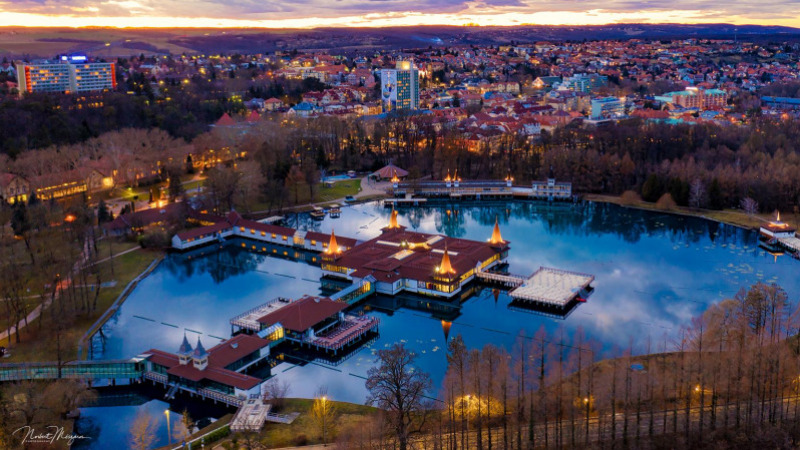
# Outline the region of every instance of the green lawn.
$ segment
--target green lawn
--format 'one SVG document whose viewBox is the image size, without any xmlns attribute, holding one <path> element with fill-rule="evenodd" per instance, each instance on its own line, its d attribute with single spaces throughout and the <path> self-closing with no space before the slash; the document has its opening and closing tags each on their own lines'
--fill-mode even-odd
<svg viewBox="0 0 800 450">
<path fill-rule="evenodd" d="M 280 413 L 300 412 L 300 416 L 290 425 L 283 424 L 267 423 L 262 431 L 260 436 L 262 441 L 268 444 L 270 448 L 277 448 L 308 444 L 322 444 L 322 438 L 318 429 L 312 418 L 310 413 L 314 400 L 308 399 L 286 399 L 286 405 Z M 335 418 L 333 425 L 328 429 L 327 442 L 333 442 L 336 435 L 336 429 L 341 429 L 377 412 L 377 408 L 345 402 L 332 402 L 334 406 Z"/>
<path fill-rule="evenodd" d="M 343 198 L 349 195 L 356 195 L 360 190 L 361 179 L 353 179 L 351 180 L 345 180 L 334 183 L 333 187 L 327 187 L 322 183 L 318 189 L 316 202 L 328 202 L 336 199 Z"/>
<path fill-rule="evenodd" d="M 320 182 L 315 188 L 313 201 L 311 198 L 309 189 L 307 184 L 303 183 L 298 185 L 297 189 L 296 204 L 294 188 L 289 188 L 284 207 L 290 207 L 293 205 L 302 205 L 312 203 L 318 203 L 320 204 L 333 202 L 335 200 L 343 201 L 345 196 L 357 194 L 360 190 L 361 179 L 353 179 L 336 182 L 332 187 L 327 187 Z M 252 206 L 251 211 L 263 211 L 268 209 L 269 205 L 265 201 Z"/>
</svg>

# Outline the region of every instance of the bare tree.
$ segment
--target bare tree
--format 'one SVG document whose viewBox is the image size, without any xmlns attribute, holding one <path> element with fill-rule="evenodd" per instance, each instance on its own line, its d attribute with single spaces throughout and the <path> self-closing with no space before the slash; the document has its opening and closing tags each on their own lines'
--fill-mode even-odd
<svg viewBox="0 0 800 450">
<path fill-rule="evenodd" d="M 403 344 L 396 344 L 388 349 L 378 351 L 378 366 L 369 369 L 366 384 L 369 393 L 367 402 L 387 411 L 387 421 L 397 441 L 400 450 L 408 450 L 409 438 L 412 434 L 422 431 L 429 411 L 424 404 L 425 393 L 431 388 L 432 383 L 429 375 L 414 366 L 416 355 L 405 348 Z"/>
<path fill-rule="evenodd" d="M 703 207 L 706 202 L 706 190 L 704 185 L 701 180 L 696 178 L 691 182 L 690 186 L 689 205 L 696 208 Z"/>
<path fill-rule="evenodd" d="M 740 201 L 740 206 L 743 211 L 749 215 L 753 215 L 758 213 L 759 207 L 758 202 L 750 197 L 745 197 Z"/>
</svg>

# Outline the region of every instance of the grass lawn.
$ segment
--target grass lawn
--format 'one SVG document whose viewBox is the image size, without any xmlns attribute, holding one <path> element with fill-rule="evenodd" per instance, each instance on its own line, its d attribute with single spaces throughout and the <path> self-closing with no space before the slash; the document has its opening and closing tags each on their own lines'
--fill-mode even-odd
<svg viewBox="0 0 800 450">
<path fill-rule="evenodd" d="M 327 187 L 322 183 L 318 188 L 316 201 L 321 202 L 326 202 L 345 197 L 349 195 L 356 195 L 360 190 L 361 179 L 353 179 L 351 180 L 345 180 L 334 183 L 333 187 Z"/>
<path fill-rule="evenodd" d="M 106 238 L 97 242 L 98 252 L 98 259 L 102 260 L 108 257 L 133 248 L 139 247 L 138 243 L 127 240 L 121 239 Z"/>
<path fill-rule="evenodd" d="M 100 288 L 96 310 L 88 314 L 76 317 L 64 334 L 62 343 L 67 349 L 64 353 L 64 360 L 72 360 L 77 358 L 77 351 L 78 341 L 97 319 L 103 314 L 122 292 L 128 283 L 146 269 L 151 262 L 162 255 L 159 251 L 143 250 L 132 252 L 99 264 L 101 282 L 116 281 L 116 286 L 105 288 Z M 15 336 L 11 336 L 11 358 L 5 358 L 3 362 L 34 361 L 51 361 L 57 359 L 57 350 L 55 335 L 51 331 L 50 323 L 51 317 L 49 310 L 22 330 L 22 343 L 15 344 Z M 8 341 L 0 341 L 0 346 L 10 347 Z M 89 297 L 93 299 L 95 294 L 95 290 L 88 290 Z M 40 320 L 44 320 L 40 327 Z"/>
<path fill-rule="evenodd" d="M 627 203 L 617 196 L 592 194 L 587 194 L 585 198 L 592 201 L 611 203 L 634 208 L 656 211 L 662 211 L 689 216 L 701 217 L 750 229 L 758 228 L 766 222 L 775 218 L 770 214 L 765 214 L 749 215 L 739 210 L 728 209 L 719 211 L 689 208 L 679 206 L 670 210 L 664 210 L 654 203 L 650 203 L 642 200 Z M 795 224 L 799 219 L 792 214 L 787 214 L 784 220 L 789 219 L 794 219 Z"/>
<path fill-rule="evenodd" d="M 315 187 L 315 196 L 312 202 L 310 195 L 308 185 L 304 183 L 298 184 L 296 205 L 302 205 L 310 203 L 316 203 L 320 204 L 333 202 L 335 200 L 344 201 L 344 197 L 357 194 L 360 190 L 361 179 L 352 179 L 335 182 L 332 187 L 327 187 L 321 183 Z M 295 191 L 291 187 L 288 191 L 285 207 L 292 207 L 290 203 L 295 202 Z M 265 202 L 254 205 L 251 209 L 253 211 L 263 211 L 269 208 L 268 203 Z"/>
<path fill-rule="evenodd" d="M 271 423 L 267 422 L 260 435 L 261 440 L 266 443 L 272 448 L 278 448 L 298 445 L 317 444 L 322 444 L 321 431 L 312 418 L 310 413 L 314 400 L 310 399 L 287 399 L 285 407 L 279 412 L 284 413 L 299 412 L 300 416 L 290 425 Z M 341 429 L 377 412 L 377 408 L 345 402 L 331 402 L 334 406 L 335 418 L 332 425 L 326 427 L 328 431 L 326 437 L 328 444 L 335 439 L 337 429 Z M 231 441 L 231 437 L 225 440 Z"/>
</svg>

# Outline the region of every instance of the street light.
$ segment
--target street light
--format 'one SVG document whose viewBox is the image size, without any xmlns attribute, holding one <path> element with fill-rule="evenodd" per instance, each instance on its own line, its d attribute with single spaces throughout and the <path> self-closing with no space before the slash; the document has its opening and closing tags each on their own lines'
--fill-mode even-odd
<svg viewBox="0 0 800 450">
<path fill-rule="evenodd" d="M 169 409 L 165 409 L 164 414 L 165 412 L 167 422 L 168 434 L 168 444 L 171 444 L 171 433 L 170 422 Z"/>
</svg>

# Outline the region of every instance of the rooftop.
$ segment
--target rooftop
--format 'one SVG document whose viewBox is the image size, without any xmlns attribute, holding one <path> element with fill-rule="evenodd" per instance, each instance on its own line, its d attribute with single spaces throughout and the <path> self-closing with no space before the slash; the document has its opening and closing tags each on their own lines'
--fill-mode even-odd
<svg viewBox="0 0 800 450">
<path fill-rule="evenodd" d="M 446 274 L 446 278 L 457 278 L 475 268 L 477 264 L 482 263 L 508 247 L 508 242 L 494 244 L 409 231 L 402 227 L 394 228 L 386 227 L 380 236 L 355 247 L 343 253 L 336 261 L 336 265 L 355 270 L 353 276 L 362 279 L 371 274 L 377 281 L 393 282 L 399 279 L 433 280 L 434 274 L 438 273 L 446 249 L 453 274 Z"/>
<path fill-rule="evenodd" d="M 325 297 L 305 296 L 276 310 L 258 319 L 258 321 L 266 326 L 271 326 L 279 322 L 285 329 L 297 332 L 303 332 L 317 324 L 347 308 L 347 303 L 335 301 Z"/>
</svg>

